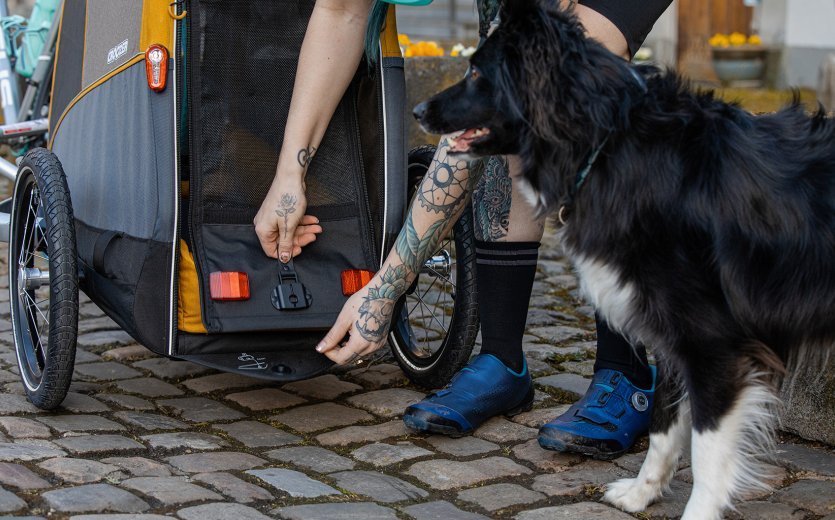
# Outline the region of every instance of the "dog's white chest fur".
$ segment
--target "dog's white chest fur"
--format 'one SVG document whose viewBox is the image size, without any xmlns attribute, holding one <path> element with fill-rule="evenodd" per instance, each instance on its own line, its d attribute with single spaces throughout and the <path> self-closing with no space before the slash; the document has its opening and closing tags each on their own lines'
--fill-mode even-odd
<svg viewBox="0 0 835 520">
<path fill-rule="evenodd" d="M 580 279 L 581 289 L 590 303 L 602 316 L 613 330 L 624 333 L 629 329 L 629 324 L 635 317 L 633 310 L 636 291 L 631 283 L 623 281 L 618 271 L 609 265 L 597 260 L 588 258 L 581 255 L 573 255 L 574 262 Z"/>
</svg>

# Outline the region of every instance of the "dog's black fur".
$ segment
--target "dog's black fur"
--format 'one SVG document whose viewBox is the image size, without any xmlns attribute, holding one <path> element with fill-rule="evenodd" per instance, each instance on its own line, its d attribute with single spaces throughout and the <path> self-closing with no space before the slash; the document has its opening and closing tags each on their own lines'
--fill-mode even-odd
<svg viewBox="0 0 835 520">
<path fill-rule="evenodd" d="M 470 155 L 519 154 L 525 176 L 546 211 L 570 206 L 562 241 L 570 255 L 603 265 L 616 275 L 619 288 L 633 288 L 629 317 L 607 316 L 628 337 L 648 343 L 689 397 L 694 434 L 717 431 L 750 386 L 761 384 L 799 354 L 829 351 L 835 343 L 835 121 L 821 110 L 808 116 L 798 101 L 776 114 L 754 116 L 738 106 L 717 100 L 711 92 L 694 92 L 679 76 L 629 64 L 586 36 L 573 15 L 536 0 L 508 0 L 502 9 L 501 24 L 471 59 L 471 75 L 417 107 L 414 112 L 426 130 L 443 134 L 470 128 L 486 128 L 490 133 L 466 143 Z M 674 400 L 661 394 L 664 387 L 673 388 L 668 380 L 659 385 L 652 432 L 666 433 L 678 415 Z M 577 174 L 600 143 L 603 147 L 585 183 L 577 187 Z M 731 493 L 745 486 L 743 477 L 727 484 L 729 497 L 717 507 L 727 507 Z M 605 311 L 606 301 L 595 302 Z"/>
</svg>

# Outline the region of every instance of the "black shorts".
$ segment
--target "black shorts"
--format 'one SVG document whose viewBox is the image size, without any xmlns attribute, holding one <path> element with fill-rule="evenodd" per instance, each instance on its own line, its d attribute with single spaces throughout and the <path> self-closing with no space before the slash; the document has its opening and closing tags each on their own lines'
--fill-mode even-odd
<svg viewBox="0 0 835 520">
<path fill-rule="evenodd" d="M 608 19 L 619 29 L 626 39 L 630 55 L 634 55 L 643 43 L 656 21 L 672 2 L 672 0 L 647 0 L 637 1 L 615 0 L 579 0 L 579 3 L 599 13 Z"/>
</svg>

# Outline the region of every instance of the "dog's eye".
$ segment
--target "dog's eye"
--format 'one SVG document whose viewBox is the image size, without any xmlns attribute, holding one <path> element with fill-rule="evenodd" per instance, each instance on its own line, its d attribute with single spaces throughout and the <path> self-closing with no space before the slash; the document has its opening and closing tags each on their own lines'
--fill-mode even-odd
<svg viewBox="0 0 835 520">
<path fill-rule="evenodd" d="M 471 68 L 470 75 L 470 79 L 473 80 L 477 80 L 480 76 L 480 75 L 479 71 L 475 68 Z"/>
</svg>

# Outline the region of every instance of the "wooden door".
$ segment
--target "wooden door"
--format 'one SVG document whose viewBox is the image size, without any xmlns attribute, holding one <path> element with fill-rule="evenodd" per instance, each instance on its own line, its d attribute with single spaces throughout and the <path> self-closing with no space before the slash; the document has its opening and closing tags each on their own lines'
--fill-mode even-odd
<svg viewBox="0 0 835 520">
<path fill-rule="evenodd" d="M 698 80 L 716 80 L 712 67 L 710 48 L 707 40 L 716 32 L 727 34 L 738 32 L 750 35 L 753 8 L 745 6 L 742 0 L 679 0 L 678 17 L 678 55 L 679 71 L 686 76 Z"/>
</svg>

